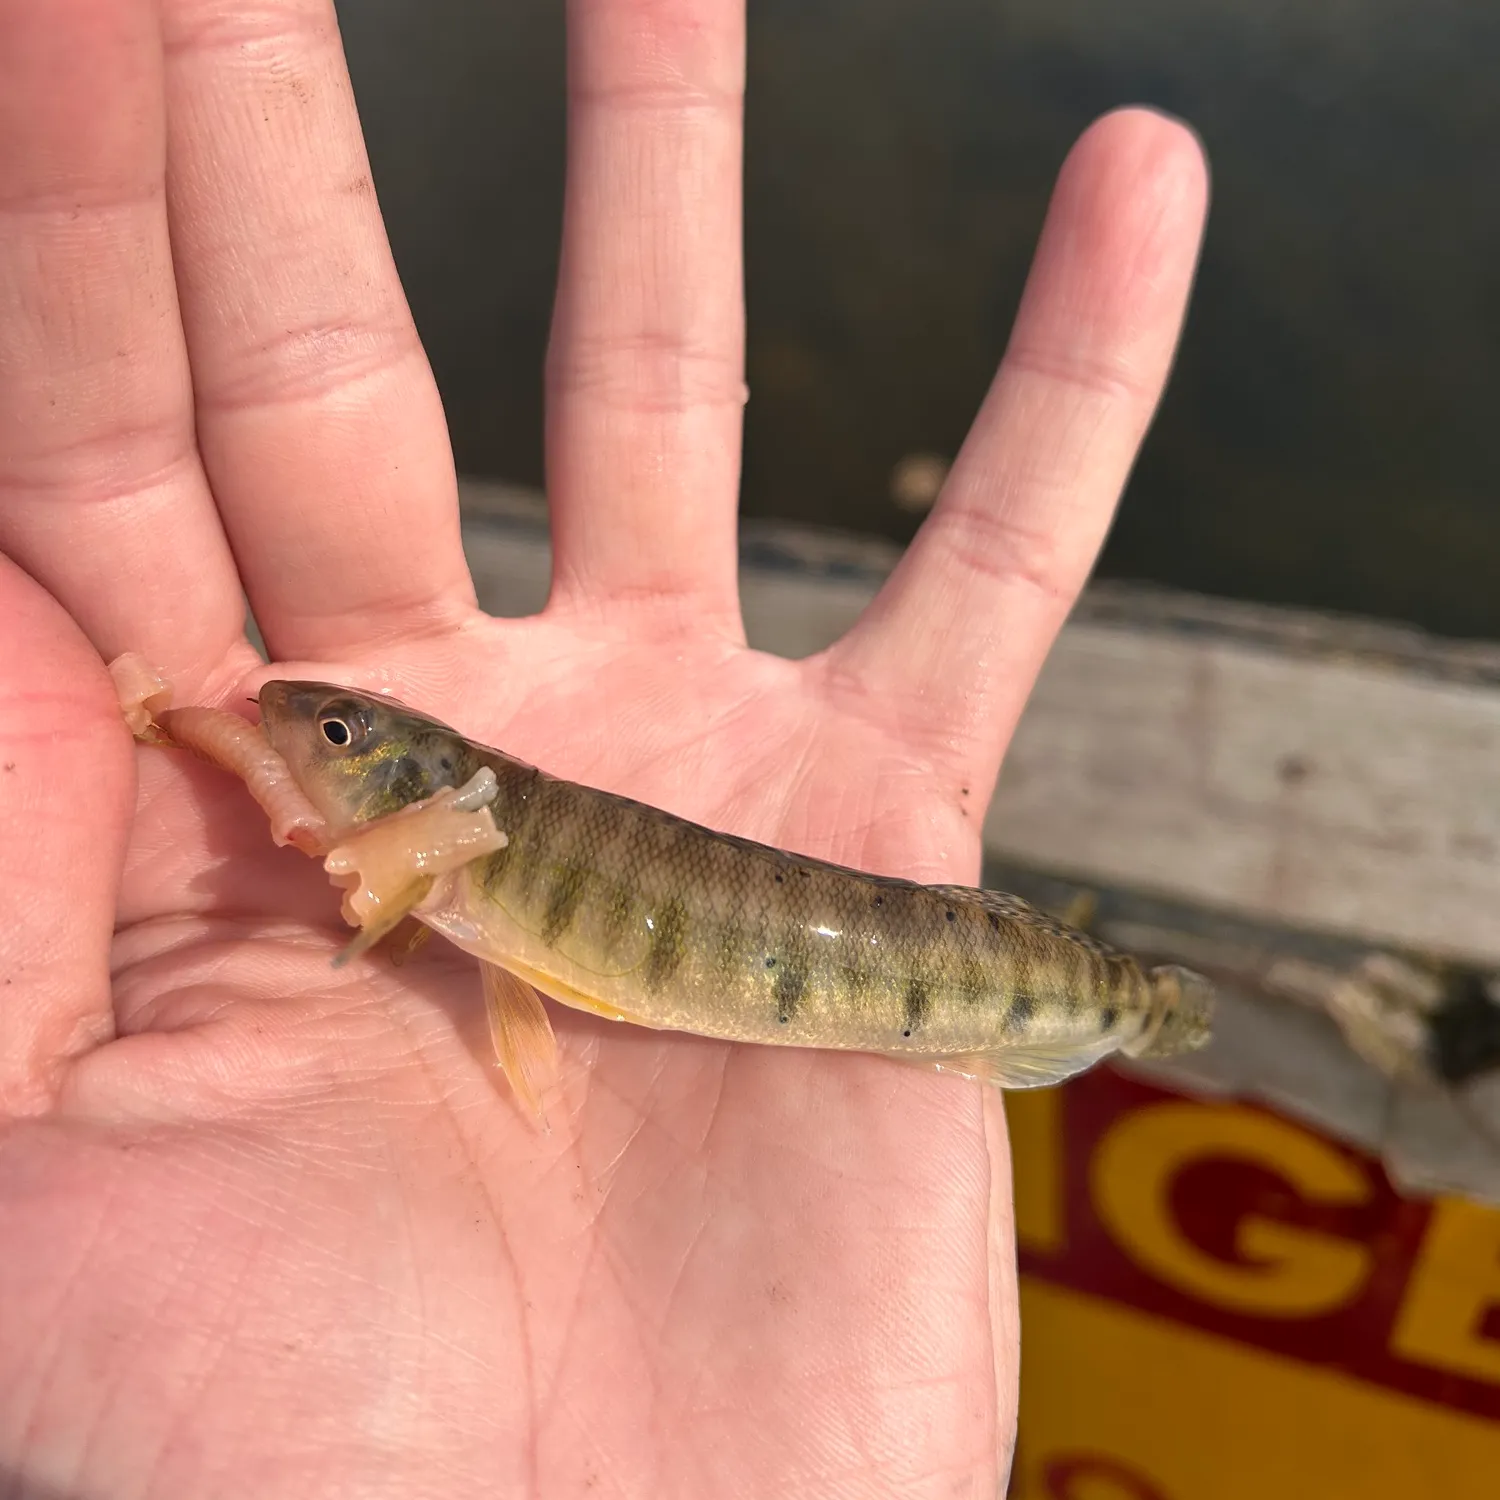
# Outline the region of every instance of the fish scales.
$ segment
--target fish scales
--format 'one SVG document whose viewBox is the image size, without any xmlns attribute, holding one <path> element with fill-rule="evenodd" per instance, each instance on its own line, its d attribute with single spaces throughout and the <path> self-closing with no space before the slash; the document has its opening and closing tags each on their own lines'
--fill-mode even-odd
<svg viewBox="0 0 1500 1500">
<path fill-rule="evenodd" d="M 419 917 L 459 945 L 560 1000 L 645 1025 L 740 1041 L 865 1050 L 936 1062 L 1030 1052 L 1091 1060 L 1110 1051 L 1173 1051 L 1197 1044 L 1206 1033 L 1206 996 L 1183 970 L 1144 970 L 1137 961 L 1005 894 L 875 876 L 719 833 L 644 804 L 548 775 L 389 701 L 319 684 L 270 684 L 262 706 L 268 732 L 305 791 L 334 825 L 364 822 L 490 768 L 497 782 L 490 809 L 507 845 L 450 876 Z M 331 747 L 308 736 L 328 716 L 354 728 L 354 745 Z"/>
<path fill-rule="evenodd" d="M 996 914 L 971 898 L 859 873 L 739 843 L 640 804 L 551 778 L 536 779 L 491 759 L 500 786 L 493 813 L 512 843 L 475 872 L 453 910 L 489 931 L 530 968 L 652 1024 L 742 1039 L 829 1046 L 852 1034 L 882 1050 L 948 1054 L 984 1047 L 1009 1034 L 1044 1042 L 1096 1036 L 1147 1008 L 1151 990 L 1138 966 L 1026 909 Z M 507 783 L 514 776 L 537 809 L 530 817 L 514 816 Z"/>
</svg>

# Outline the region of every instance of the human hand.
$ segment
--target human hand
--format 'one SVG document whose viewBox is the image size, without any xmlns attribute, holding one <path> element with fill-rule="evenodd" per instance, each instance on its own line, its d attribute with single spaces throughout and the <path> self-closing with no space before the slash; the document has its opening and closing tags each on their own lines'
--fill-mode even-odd
<svg viewBox="0 0 1500 1500">
<path fill-rule="evenodd" d="M 1096 125 L 1065 166 L 1012 344 L 936 510 L 877 602 L 848 638 L 809 662 L 788 663 L 745 650 L 735 597 L 735 518 L 743 389 L 739 237 L 743 13 L 712 0 L 575 0 L 570 17 L 570 154 L 564 255 L 549 371 L 548 464 L 557 572 L 545 614 L 507 622 L 478 615 L 462 555 L 443 414 L 389 259 L 327 0 L 0 0 L 0 589 L 0 1450 L 0 1493 L 41 1497 L 540 1496 L 994 1495 L 1014 1438 L 1017 1326 L 1006 1145 L 997 1095 L 879 1058 L 721 1045 L 554 1012 L 563 1070 L 548 1137 L 536 1133 L 486 1062 L 474 965 L 438 946 L 399 971 L 377 956 L 337 973 L 338 900 L 316 865 L 272 846 L 244 791 L 208 768 L 130 746 L 100 659 L 136 649 L 169 672 L 183 701 L 234 703 L 267 675 L 242 636 L 241 580 L 282 674 L 380 687 L 545 768 L 797 851 L 925 880 L 974 880 L 984 799 L 1033 678 L 1094 557 L 1168 369 L 1200 233 L 1206 187 L 1197 147 L 1181 128 L 1138 111 Z"/>
</svg>

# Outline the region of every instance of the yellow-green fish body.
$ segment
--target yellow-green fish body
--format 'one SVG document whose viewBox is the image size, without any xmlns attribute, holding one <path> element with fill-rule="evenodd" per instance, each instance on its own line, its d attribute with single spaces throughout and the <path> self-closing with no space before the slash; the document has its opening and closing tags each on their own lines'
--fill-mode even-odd
<svg viewBox="0 0 1500 1500">
<path fill-rule="evenodd" d="M 489 768 L 496 780 L 489 808 L 507 843 L 437 881 L 415 915 L 454 943 L 558 1001 L 644 1025 L 736 1041 L 869 1051 L 940 1066 L 1014 1087 L 1055 1082 L 1114 1052 L 1160 1054 L 1190 1049 L 1206 1040 L 1212 992 L 1201 978 L 1178 968 L 1147 969 L 1009 895 L 961 887 L 930 887 L 844 868 L 720 833 L 637 802 L 547 775 L 387 699 L 322 684 L 275 682 L 261 692 L 263 728 L 304 791 L 336 830 L 370 824 Z"/>
</svg>

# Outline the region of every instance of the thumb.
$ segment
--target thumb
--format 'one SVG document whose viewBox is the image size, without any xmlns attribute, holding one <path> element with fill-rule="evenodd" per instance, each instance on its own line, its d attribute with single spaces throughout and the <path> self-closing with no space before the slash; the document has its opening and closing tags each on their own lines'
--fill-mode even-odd
<svg viewBox="0 0 1500 1500">
<path fill-rule="evenodd" d="M 68 1061 L 113 1037 L 109 959 L 116 895 L 134 797 L 134 752 L 108 673 L 77 625 L 43 589 L 6 558 L 0 556 L 0 914 L 0 1118 L 44 1110 L 53 1100 Z"/>
</svg>

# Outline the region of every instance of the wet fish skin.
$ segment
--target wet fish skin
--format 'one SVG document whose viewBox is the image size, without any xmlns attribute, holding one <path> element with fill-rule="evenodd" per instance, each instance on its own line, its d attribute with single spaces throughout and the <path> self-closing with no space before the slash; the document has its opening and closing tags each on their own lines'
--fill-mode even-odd
<svg viewBox="0 0 1500 1500">
<path fill-rule="evenodd" d="M 567 1004 L 644 1025 L 739 1041 L 869 1051 L 948 1068 L 1013 1088 L 1055 1082 L 1113 1052 L 1166 1056 L 1207 1040 L 1212 990 L 1199 976 L 1175 967 L 1152 969 L 1006 894 L 871 875 L 720 833 L 638 802 L 548 775 L 391 700 L 327 684 L 272 682 L 260 694 L 263 728 L 306 795 L 334 828 L 348 829 L 389 815 L 489 767 L 497 782 L 491 810 L 507 845 L 447 878 L 416 915 L 460 946 Z"/>
</svg>

